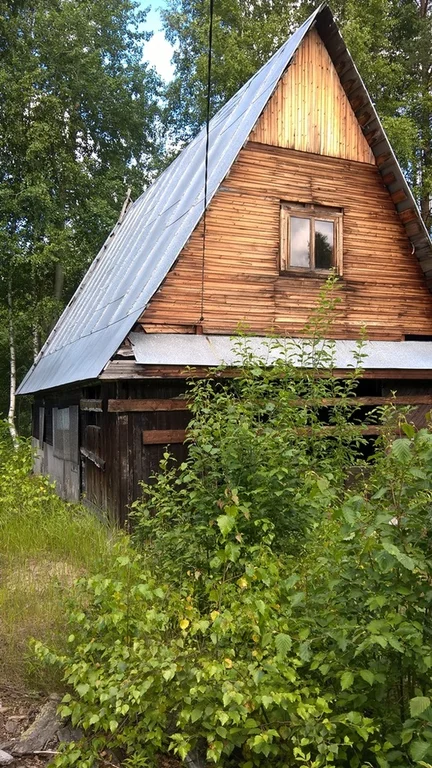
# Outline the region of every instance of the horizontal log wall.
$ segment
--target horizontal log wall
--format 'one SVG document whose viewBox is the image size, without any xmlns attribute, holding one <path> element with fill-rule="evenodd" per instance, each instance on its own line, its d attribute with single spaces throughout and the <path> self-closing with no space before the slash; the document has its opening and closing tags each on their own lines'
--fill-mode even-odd
<svg viewBox="0 0 432 768">
<path fill-rule="evenodd" d="M 309 152 L 371 163 L 375 163 L 374 155 L 365 138 L 340 81 L 334 65 L 318 33 L 313 28 L 307 35 L 265 109 L 250 137 L 257 142 L 296 149 Z"/>
<path fill-rule="evenodd" d="M 376 167 L 369 164 L 321 156 L 249 142 L 241 152 L 224 184 L 216 195 L 208 210 L 204 281 L 204 320 L 202 324 L 204 333 L 233 333 L 242 322 L 255 333 L 265 333 L 272 329 L 281 333 L 300 334 L 317 301 L 324 280 L 313 275 L 279 276 L 279 230 L 280 200 L 343 208 L 343 275 L 338 293 L 341 300 L 330 335 L 336 338 L 356 338 L 364 322 L 370 339 L 399 340 L 406 334 L 432 334 L 432 297 L 427 288 L 423 274 L 389 194 Z M 146 331 L 161 331 L 165 324 L 188 328 L 200 321 L 202 286 L 202 224 L 200 224 L 140 319 Z"/>
</svg>

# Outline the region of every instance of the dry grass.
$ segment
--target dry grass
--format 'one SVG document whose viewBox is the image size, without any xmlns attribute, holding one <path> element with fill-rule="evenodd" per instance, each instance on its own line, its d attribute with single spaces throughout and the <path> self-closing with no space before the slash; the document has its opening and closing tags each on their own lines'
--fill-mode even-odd
<svg viewBox="0 0 432 768">
<path fill-rule="evenodd" d="M 67 504 L 58 498 L 46 478 L 30 477 L 31 456 L 26 445 L 15 453 L 0 435 L 0 680 L 18 684 L 30 677 L 32 684 L 39 688 L 52 688 L 58 682 L 32 657 L 29 647 L 30 638 L 37 638 L 59 650 L 63 647 L 67 633 L 68 601 L 75 579 L 81 575 L 94 573 L 108 567 L 113 558 L 112 545 L 119 535 L 98 520 L 91 512 L 77 505 Z"/>
</svg>

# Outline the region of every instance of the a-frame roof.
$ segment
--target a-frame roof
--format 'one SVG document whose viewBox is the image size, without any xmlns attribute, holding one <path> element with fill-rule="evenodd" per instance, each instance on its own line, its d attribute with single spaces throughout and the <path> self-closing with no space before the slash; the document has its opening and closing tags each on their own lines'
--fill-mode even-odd
<svg viewBox="0 0 432 768">
<path fill-rule="evenodd" d="M 20 395 L 86 380 L 97 378 L 137 320 L 173 265 L 202 216 L 204 208 L 204 173 L 206 133 L 204 128 L 165 171 L 128 210 L 125 218 L 116 225 L 48 338 L 37 359 L 17 391 Z M 331 12 L 326 5 L 322 5 L 210 121 L 208 196 L 209 203 L 226 176 L 306 34 L 315 25 L 329 52 L 354 111 L 373 151 L 384 181 L 391 194 L 427 277 L 432 279 L 432 245 L 414 199 L 389 144 L 370 98 L 338 31 Z"/>
</svg>

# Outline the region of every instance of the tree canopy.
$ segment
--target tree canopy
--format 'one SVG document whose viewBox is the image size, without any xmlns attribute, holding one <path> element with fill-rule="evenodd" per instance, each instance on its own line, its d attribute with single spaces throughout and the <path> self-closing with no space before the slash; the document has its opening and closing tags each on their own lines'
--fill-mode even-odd
<svg viewBox="0 0 432 768">
<path fill-rule="evenodd" d="M 161 85 L 158 76 L 143 60 L 143 44 L 149 35 L 141 30 L 145 15 L 132 0 L 95 0 L 91 2 L 52 0 L 37 0 L 33 3 L 19 1 L 0 5 L 0 193 L 1 285 L 4 295 L 8 294 L 20 350 L 18 362 L 22 373 L 30 364 L 32 346 L 35 353 L 118 216 L 129 186 L 136 197 L 153 175 L 157 164 L 161 143 L 159 98 Z"/>
</svg>

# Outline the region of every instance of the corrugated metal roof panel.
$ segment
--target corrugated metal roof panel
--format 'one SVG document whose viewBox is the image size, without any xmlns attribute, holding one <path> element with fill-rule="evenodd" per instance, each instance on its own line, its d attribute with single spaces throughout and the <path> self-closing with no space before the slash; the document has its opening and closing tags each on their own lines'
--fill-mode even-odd
<svg viewBox="0 0 432 768">
<path fill-rule="evenodd" d="M 158 365 L 203 366 L 216 367 L 222 365 L 234 367 L 240 364 L 242 358 L 241 349 L 248 349 L 263 362 L 269 364 L 274 363 L 278 358 L 285 357 L 296 366 L 309 367 L 328 367 L 330 357 L 334 367 L 340 369 L 356 368 L 358 351 L 362 356 L 361 366 L 366 369 L 432 370 L 432 342 L 420 342 L 410 341 L 402 342 L 366 341 L 360 349 L 354 340 L 329 340 L 313 346 L 308 339 L 290 338 L 273 339 L 264 337 L 233 338 L 229 336 L 178 334 L 157 334 L 129 333 L 136 362 L 143 365 Z"/>
<path fill-rule="evenodd" d="M 206 133 L 204 128 L 151 186 L 128 210 L 124 220 L 114 228 L 49 337 L 32 369 L 28 373 L 18 390 L 20 395 L 79 381 L 97 377 L 138 318 L 168 272 L 202 216 L 204 205 L 204 169 Z M 228 172 L 304 36 L 313 24 L 320 7 L 310 17 L 274 55 L 233 97 L 210 121 L 208 193 L 209 202 Z"/>
</svg>

